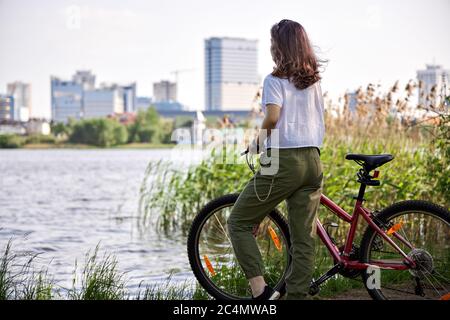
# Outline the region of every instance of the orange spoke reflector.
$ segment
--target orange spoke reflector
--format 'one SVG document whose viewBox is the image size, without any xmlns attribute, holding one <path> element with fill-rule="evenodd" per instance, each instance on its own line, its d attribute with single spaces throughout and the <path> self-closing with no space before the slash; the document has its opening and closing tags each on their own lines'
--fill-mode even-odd
<svg viewBox="0 0 450 320">
<path fill-rule="evenodd" d="M 282 246 L 280 241 L 274 229 L 270 226 L 268 227 L 268 231 L 278 251 L 280 251 L 282 250 Z"/>
<path fill-rule="evenodd" d="M 216 273 L 213 267 L 211 262 L 207 256 L 208 255 L 204 255 L 204 258 L 203 256 L 206 265 L 208 269 L 212 276 L 215 276 L 216 274 Z"/>
<path fill-rule="evenodd" d="M 442 300 L 450 300 L 450 293 L 448 293 L 444 295 L 439 299 Z"/>
<path fill-rule="evenodd" d="M 403 223 L 402 219 L 400 222 L 395 224 L 387 231 L 387 235 L 391 235 L 396 232 L 402 227 Z"/>
</svg>

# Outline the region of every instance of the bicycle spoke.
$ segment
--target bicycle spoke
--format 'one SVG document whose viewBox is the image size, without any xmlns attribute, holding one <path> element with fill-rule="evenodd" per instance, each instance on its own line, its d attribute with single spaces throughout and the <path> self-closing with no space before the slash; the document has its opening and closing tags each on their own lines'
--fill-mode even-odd
<svg viewBox="0 0 450 320">
<path fill-rule="evenodd" d="M 430 281 L 426 274 L 424 274 L 424 276 L 428 281 L 433 288 L 436 292 L 439 297 L 441 295 L 439 291 L 433 284 L 431 280 Z"/>
<path fill-rule="evenodd" d="M 219 224 L 223 233 L 231 244 L 231 241 L 229 237 L 228 236 L 227 231 L 226 233 L 225 229 L 222 224 L 217 217 L 216 213 L 215 212 L 214 216 L 216 220 Z"/>
<path fill-rule="evenodd" d="M 444 276 L 439 273 L 439 272 L 435 270 L 435 271 L 438 275 L 439 277 L 447 281 L 446 282 L 448 285 L 450 282 L 450 280 Z"/>
</svg>

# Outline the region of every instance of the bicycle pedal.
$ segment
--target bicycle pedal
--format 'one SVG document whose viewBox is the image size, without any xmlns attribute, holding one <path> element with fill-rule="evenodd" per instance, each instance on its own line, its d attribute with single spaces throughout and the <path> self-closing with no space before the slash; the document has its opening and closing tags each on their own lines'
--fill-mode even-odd
<svg viewBox="0 0 450 320">
<path fill-rule="evenodd" d="M 281 292 L 276 291 L 275 290 L 269 299 L 270 300 L 279 300 L 281 296 L 280 293 Z"/>
<path fill-rule="evenodd" d="M 309 291 L 309 295 L 313 296 L 317 295 L 320 291 L 320 287 L 314 284 L 312 286 L 311 284 Z"/>
</svg>

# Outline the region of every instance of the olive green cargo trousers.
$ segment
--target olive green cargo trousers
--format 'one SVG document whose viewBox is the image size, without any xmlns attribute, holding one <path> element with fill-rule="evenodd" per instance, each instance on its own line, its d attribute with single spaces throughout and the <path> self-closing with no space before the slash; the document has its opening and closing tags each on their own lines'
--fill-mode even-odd
<svg viewBox="0 0 450 320">
<path fill-rule="evenodd" d="M 261 174 L 261 170 L 256 173 L 256 189 L 260 200 L 255 193 L 254 178 L 250 179 L 234 206 L 227 221 L 230 237 L 236 257 L 247 278 L 264 275 L 264 267 L 261 255 L 252 232 L 254 227 L 260 224 L 269 212 L 275 208 L 282 200 L 287 200 L 289 231 L 290 229 L 292 265 L 286 276 L 287 299 L 306 299 L 314 269 L 315 242 L 316 228 L 316 214 L 320 201 L 322 186 L 323 174 L 318 149 L 314 147 L 279 149 L 279 158 L 272 157 L 272 165 L 278 160 L 278 172 L 271 175 Z M 269 196 L 267 196 L 273 182 L 272 188 Z"/>
</svg>

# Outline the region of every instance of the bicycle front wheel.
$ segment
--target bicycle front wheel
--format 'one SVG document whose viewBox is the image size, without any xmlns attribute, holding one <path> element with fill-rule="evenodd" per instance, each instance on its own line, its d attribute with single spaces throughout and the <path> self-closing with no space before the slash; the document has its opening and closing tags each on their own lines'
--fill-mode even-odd
<svg viewBox="0 0 450 320">
<path fill-rule="evenodd" d="M 240 194 L 231 194 L 216 199 L 207 204 L 195 218 L 189 232 L 187 245 L 189 261 L 194 274 L 201 285 L 210 295 L 217 299 L 224 300 L 238 300 L 251 298 L 251 291 L 246 278 L 235 257 L 228 232 L 227 221 L 233 206 Z M 289 249 L 290 245 L 288 225 L 281 213 L 274 208 L 260 224 L 255 236 L 256 241 L 265 265 L 265 272 L 264 276 L 267 283 L 276 290 L 283 292 L 285 287 L 284 281 L 290 261 Z"/>
<path fill-rule="evenodd" d="M 393 205 L 380 212 L 374 219 L 382 229 L 384 229 L 391 238 L 414 263 L 416 267 L 403 270 L 380 269 L 379 288 L 367 288 L 367 283 L 369 276 L 366 272 L 362 273 L 363 279 L 369 294 L 373 299 L 382 300 L 406 300 L 419 299 L 446 300 L 450 299 L 450 214 L 448 210 L 440 206 L 424 201 L 405 201 Z M 386 265 L 390 263 L 398 264 L 405 259 L 378 234 L 373 229 L 369 227 L 365 233 L 361 243 L 361 261 L 375 266 L 379 261 Z M 393 233 L 397 233 L 400 237 L 395 237 Z"/>
</svg>

